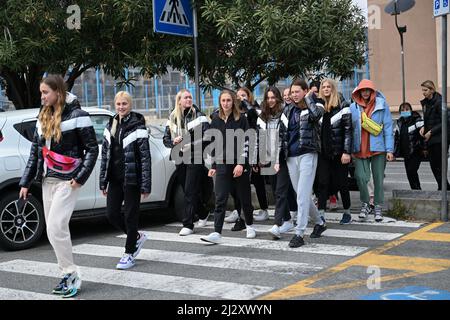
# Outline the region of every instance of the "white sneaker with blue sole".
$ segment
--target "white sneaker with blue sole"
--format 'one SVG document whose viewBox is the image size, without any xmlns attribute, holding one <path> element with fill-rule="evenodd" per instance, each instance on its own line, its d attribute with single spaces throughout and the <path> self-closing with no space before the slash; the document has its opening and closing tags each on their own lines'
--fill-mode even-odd
<svg viewBox="0 0 450 320">
<path fill-rule="evenodd" d="M 128 269 L 134 266 L 135 264 L 135 259 L 134 259 L 132 254 L 130 254 L 125 253 L 122 257 L 119 262 L 116 266 L 117 269 L 124 270 Z"/>
</svg>

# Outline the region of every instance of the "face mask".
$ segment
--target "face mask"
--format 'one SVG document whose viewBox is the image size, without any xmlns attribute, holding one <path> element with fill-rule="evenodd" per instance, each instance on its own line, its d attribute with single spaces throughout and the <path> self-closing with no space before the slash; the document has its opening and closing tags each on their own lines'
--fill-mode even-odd
<svg viewBox="0 0 450 320">
<path fill-rule="evenodd" d="M 402 111 L 401 113 L 401 117 L 402 117 L 406 118 L 411 116 L 411 111 Z"/>
</svg>

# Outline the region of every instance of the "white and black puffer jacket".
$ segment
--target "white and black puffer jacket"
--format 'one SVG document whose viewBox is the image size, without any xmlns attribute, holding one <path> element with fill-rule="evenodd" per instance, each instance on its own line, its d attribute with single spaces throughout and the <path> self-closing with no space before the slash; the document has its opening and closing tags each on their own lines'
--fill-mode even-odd
<svg viewBox="0 0 450 320">
<path fill-rule="evenodd" d="M 76 96 L 70 93 L 67 93 L 65 106 L 61 116 L 61 124 L 62 138 L 58 143 L 52 139 L 50 146 L 50 150 L 59 154 L 75 158 L 81 158 L 82 162 L 76 170 L 69 174 L 64 174 L 56 172 L 48 168 L 44 172 L 44 161 L 42 153 L 42 149 L 46 144 L 46 140 L 42 133 L 42 128 L 38 119 L 27 165 L 19 185 L 22 187 L 29 188 L 34 179 L 38 182 L 42 181 L 43 177 L 52 177 L 67 181 L 73 179 L 78 183 L 83 185 L 88 179 L 95 165 L 98 155 L 98 145 L 94 129 L 89 115 L 86 111 L 82 110 Z"/>
<path fill-rule="evenodd" d="M 126 117 L 122 119 L 122 129 L 119 133 L 119 143 L 122 147 L 123 151 L 124 169 L 124 186 L 131 185 L 136 185 L 140 187 L 141 193 L 151 193 L 151 156 L 149 142 L 149 134 L 145 124 L 145 119 L 143 115 L 132 111 Z M 111 180 L 109 167 L 112 165 L 111 160 L 112 146 L 111 139 L 113 139 L 112 130 L 113 123 L 117 123 L 120 115 L 116 115 L 110 121 L 104 131 L 104 138 L 102 146 L 102 156 L 100 172 L 100 190 L 106 190 L 109 182 Z"/>
</svg>

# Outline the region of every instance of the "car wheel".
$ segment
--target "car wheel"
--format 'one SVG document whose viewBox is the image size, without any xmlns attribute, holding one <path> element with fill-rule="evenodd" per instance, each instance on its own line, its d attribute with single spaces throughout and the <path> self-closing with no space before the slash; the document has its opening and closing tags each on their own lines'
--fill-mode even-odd
<svg viewBox="0 0 450 320">
<path fill-rule="evenodd" d="M 34 245 L 41 237 L 45 227 L 45 222 L 43 206 L 37 198 L 32 195 L 29 196 L 28 201 L 23 208 L 22 212 L 18 212 L 17 204 L 18 194 L 17 192 L 10 192 L 0 200 L 0 246 L 7 250 L 19 250 L 28 248 Z"/>
</svg>

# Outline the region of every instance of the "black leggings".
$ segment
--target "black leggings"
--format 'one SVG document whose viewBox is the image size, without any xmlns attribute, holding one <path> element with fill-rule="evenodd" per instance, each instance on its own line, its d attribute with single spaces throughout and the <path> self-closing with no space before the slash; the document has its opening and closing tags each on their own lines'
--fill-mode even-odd
<svg viewBox="0 0 450 320">
<path fill-rule="evenodd" d="M 127 236 L 125 249 L 125 253 L 132 254 L 136 251 L 136 243 L 138 235 L 139 210 L 140 204 L 140 199 L 141 195 L 139 186 L 124 186 L 122 182 L 113 180 L 109 182 L 107 198 L 107 217 L 111 224 L 118 229 L 124 232 Z M 124 213 L 121 212 L 122 202 L 124 202 Z"/>
<path fill-rule="evenodd" d="M 223 227 L 227 201 L 233 184 L 235 182 L 237 194 L 242 205 L 246 225 L 253 225 L 253 207 L 251 201 L 251 193 L 249 177 L 249 167 L 244 167 L 244 171 L 240 177 L 236 178 L 233 177 L 233 172 L 235 165 L 218 164 L 216 168 L 215 194 L 216 198 L 214 215 L 215 221 L 214 225 L 215 227 L 215 232 L 221 233 Z"/>
</svg>

